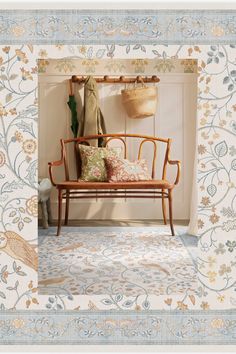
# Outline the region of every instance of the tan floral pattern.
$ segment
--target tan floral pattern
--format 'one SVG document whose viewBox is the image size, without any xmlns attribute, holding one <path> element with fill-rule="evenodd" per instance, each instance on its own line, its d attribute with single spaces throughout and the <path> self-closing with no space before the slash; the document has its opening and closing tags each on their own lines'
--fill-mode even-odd
<svg viewBox="0 0 236 354">
<path fill-rule="evenodd" d="M 26 140 L 24 141 L 22 146 L 23 150 L 26 154 L 33 154 L 36 150 L 36 146 L 37 148 L 36 142 L 34 140 L 30 139 L 31 140 Z"/>
<path fill-rule="evenodd" d="M 38 197 L 36 196 L 32 196 L 31 198 L 26 201 L 26 210 L 28 213 L 29 214 L 35 217 L 37 217 L 38 213 Z"/>
<path fill-rule="evenodd" d="M 107 181 L 107 174 L 105 165 L 104 158 L 109 156 L 113 157 L 118 156 L 121 152 L 121 148 L 98 148 L 90 146 L 83 145 L 79 144 L 79 149 L 82 165 L 82 169 L 81 173 L 80 180 L 90 182 L 101 181 L 99 182 Z"/>
<path fill-rule="evenodd" d="M 111 182 L 123 182 L 140 181 L 151 180 L 151 177 L 148 171 L 146 160 L 143 159 L 132 162 L 126 159 L 110 157 L 106 157 L 105 160 L 105 164 L 107 169 L 107 173 L 108 181 Z"/>
</svg>

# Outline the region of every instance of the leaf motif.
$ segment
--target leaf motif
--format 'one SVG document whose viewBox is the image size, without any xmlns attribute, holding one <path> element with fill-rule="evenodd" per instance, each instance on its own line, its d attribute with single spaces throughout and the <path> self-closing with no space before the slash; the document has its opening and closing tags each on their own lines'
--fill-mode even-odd
<svg viewBox="0 0 236 354">
<path fill-rule="evenodd" d="M 17 78 L 19 76 L 16 74 L 11 74 L 9 78 L 9 80 L 13 80 Z"/>
<path fill-rule="evenodd" d="M 99 49 L 96 54 L 96 56 L 99 60 L 100 59 L 104 56 L 105 52 L 105 49 Z"/>
<path fill-rule="evenodd" d="M 18 223 L 18 229 L 21 231 L 23 229 L 24 225 L 24 223 L 22 221 Z"/>
<path fill-rule="evenodd" d="M 12 98 L 12 94 L 10 93 L 7 94 L 5 99 L 6 103 L 10 102 Z"/>
<path fill-rule="evenodd" d="M 218 143 L 215 147 L 214 149 L 216 154 L 218 157 L 222 157 L 226 155 L 228 151 L 228 147 L 225 141 L 221 141 L 223 142 Z"/>
<path fill-rule="evenodd" d="M 0 297 L 4 299 L 6 299 L 6 295 L 2 292 L 0 290 Z"/>
<path fill-rule="evenodd" d="M 189 295 L 189 298 L 192 304 L 195 305 L 195 296 L 193 295 Z"/>
<path fill-rule="evenodd" d="M 23 188 L 25 184 L 24 181 L 13 181 L 9 183 L 9 182 L 4 183 L 4 184 L 1 189 L 2 194 L 3 193 L 7 193 L 11 192 L 16 189 Z"/>
<path fill-rule="evenodd" d="M 108 299 L 103 299 L 101 302 L 105 305 L 109 305 L 113 304 L 112 300 L 111 300 L 107 298 Z"/>
<path fill-rule="evenodd" d="M 232 70 L 230 73 L 232 77 L 236 77 L 236 70 Z"/>
<path fill-rule="evenodd" d="M 25 223 L 30 223 L 32 220 L 28 217 L 24 217 L 23 220 Z"/>
<path fill-rule="evenodd" d="M 20 218 L 19 217 L 15 217 L 12 222 L 14 223 L 14 224 L 19 222 Z"/>
<path fill-rule="evenodd" d="M 223 80 L 223 84 L 225 84 L 229 83 L 230 79 L 227 75 Z"/>
<path fill-rule="evenodd" d="M 211 57 L 207 59 L 207 64 L 210 64 L 212 62 L 212 58 Z"/>
<path fill-rule="evenodd" d="M 7 80 L 7 76 L 3 74 L 1 76 L 0 74 L 0 79 L 4 81 Z"/>
<path fill-rule="evenodd" d="M 214 184 L 210 184 L 207 188 L 207 190 L 208 194 L 212 197 L 216 194 L 217 190 L 217 188 Z"/>
<path fill-rule="evenodd" d="M 231 168 L 234 170 L 236 170 L 236 159 L 234 159 L 231 163 Z"/>
<path fill-rule="evenodd" d="M 19 129 L 23 131 L 24 132 L 26 132 L 33 136 L 34 138 L 36 137 L 33 130 L 33 125 L 32 121 L 31 123 L 24 122 L 26 121 L 20 120 L 22 121 L 16 124 L 16 125 L 18 128 Z"/>
<path fill-rule="evenodd" d="M 133 301 L 131 300 L 126 300 L 123 304 L 124 307 L 128 307 L 127 308 L 132 306 L 133 305 Z"/>
<path fill-rule="evenodd" d="M 216 51 L 217 49 L 217 47 L 213 45 L 210 46 L 210 47 L 212 51 Z"/>
<path fill-rule="evenodd" d="M 230 84 L 228 87 L 228 91 L 232 91 L 234 88 L 234 84 Z"/>
<path fill-rule="evenodd" d="M 115 297 L 115 301 L 118 302 L 122 300 L 123 299 L 123 295 L 121 294 L 117 294 Z"/>
<path fill-rule="evenodd" d="M 150 307 L 150 302 L 147 300 L 145 300 L 142 304 L 143 308 L 145 309 L 149 309 Z"/>
<path fill-rule="evenodd" d="M 9 215 L 9 217 L 14 217 L 16 215 L 16 211 L 13 210 Z"/>
</svg>

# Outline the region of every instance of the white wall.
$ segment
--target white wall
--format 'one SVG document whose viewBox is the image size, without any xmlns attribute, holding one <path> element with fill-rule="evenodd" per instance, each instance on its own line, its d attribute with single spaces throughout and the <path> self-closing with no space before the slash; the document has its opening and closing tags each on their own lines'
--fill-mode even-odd
<svg viewBox="0 0 236 354">
<path fill-rule="evenodd" d="M 196 110 L 197 78 L 196 74 L 170 73 L 168 74 L 159 74 L 160 80 L 158 84 L 158 109 L 155 117 L 138 120 L 128 119 L 124 111 L 121 102 L 120 92 L 123 86 L 118 84 L 99 84 L 100 105 L 105 118 L 108 133 L 137 133 L 165 137 L 169 137 L 173 139 L 171 154 L 171 159 L 180 159 L 182 163 L 182 173 L 180 183 L 174 192 L 174 219 L 189 219 L 195 143 L 195 118 Z M 60 75 L 39 75 L 39 177 L 48 176 L 48 161 L 57 160 L 60 156 L 59 138 L 71 138 L 70 123 L 70 113 L 66 103 L 68 99 L 68 81 L 70 76 Z M 160 200 L 144 199 L 125 200 L 121 199 L 87 200 L 80 201 L 76 200 L 71 201 L 70 214 L 70 219 L 108 219 L 112 218 L 119 219 L 145 219 L 162 218 Z M 76 85 L 76 93 L 79 111 L 81 110 L 83 97 L 83 88 Z M 128 156 L 132 159 L 136 158 L 137 150 L 135 142 L 129 146 Z M 162 150 L 160 149 L 158 155 L 158 160 L 156 177 L 160 176 L 160 167 L 163 161 Z M 56 190 L 52 194 L 52 202 L 53 214 L 56 219 Z M 170 166 L 168 176 L 172 181 L 175 177 L 175 167 Z M 151 146 L 146 145 L 145 157 L 150 158 Z M 56 174 L 56 178 L 65 178 L 62 171 Z"/>
</svg>

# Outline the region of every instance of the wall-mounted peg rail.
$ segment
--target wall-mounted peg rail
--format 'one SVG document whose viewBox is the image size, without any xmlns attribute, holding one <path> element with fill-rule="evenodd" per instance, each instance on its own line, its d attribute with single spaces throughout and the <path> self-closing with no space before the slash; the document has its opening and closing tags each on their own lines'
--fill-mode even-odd
<svg viewBox="0 0 236 354">
<path fill-rule="evenodd" d="M 160 81 L 160 79 L 155 75 L 154 75 L 150 77 L 143 77 L 139 75 L 140 76 L 134 77 L 128 77 L 124 76 L 114 77 L 110 77 L 107 75 L 103 76 L 105 77 L 94 77 L 97 83 L 129 83 L 142 82 L 142 81 L 145 83 L 156 83 Z M 75 83 L 84 83 L 86 79 L 86 77 L 73 75 L 71 79 L 72 82 Z"/>
</svg>

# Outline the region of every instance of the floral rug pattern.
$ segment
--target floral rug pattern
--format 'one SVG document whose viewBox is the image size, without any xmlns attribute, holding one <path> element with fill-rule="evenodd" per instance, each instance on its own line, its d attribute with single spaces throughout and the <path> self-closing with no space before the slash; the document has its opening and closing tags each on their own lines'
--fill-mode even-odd
<svg viewBox="0 0 236 354">
<path fill-rule="evenodd" d="M 70 228 L 70 231 L 63 231 L 61 237 L 56 237 L 54 232 L 50 231 L 46 234 L 43 230 L 40 235 L 39 258 L 39 294 L 62 294 L 66 292 L 75 295 L 122 294 L 128 296 L 133 296 L 149 294 L 160 295 L 183 294 L 188 290 L 197 289 L 197 272 L 194 260 L 189 253 L 180 236 L 172 237 L 166 229 L 142 229 L 134 228 L 129 230 L 115 229 L 83 231 L 83 228 Z"/>
</svg>

